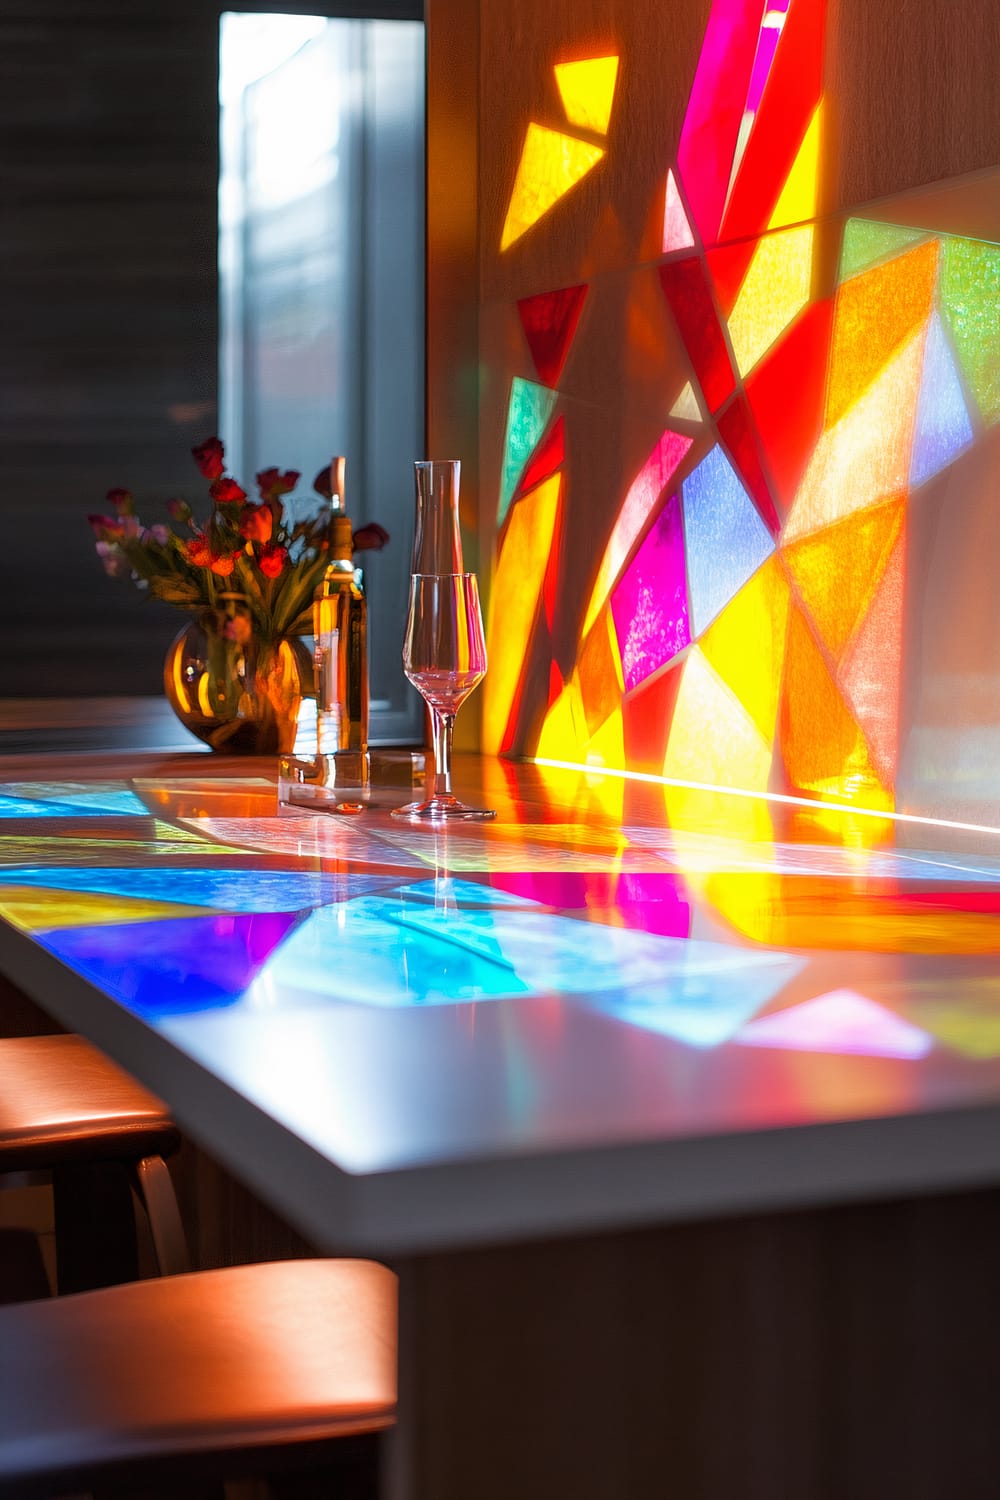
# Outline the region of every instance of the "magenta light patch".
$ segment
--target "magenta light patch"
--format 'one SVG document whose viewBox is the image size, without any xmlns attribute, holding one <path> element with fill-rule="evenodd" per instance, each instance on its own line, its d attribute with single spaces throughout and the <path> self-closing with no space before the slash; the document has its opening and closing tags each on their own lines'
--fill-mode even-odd
<svg viewBox="0 0 1000 1500">
<path fill-rule="evenodd" d="M 634 688 L 678 654 L 691 640 L 685 572 L 684 541 L 679 498 L 674 494 L 667 501 L 614 592 L 611 603 L 626 692 Z"/>
</svg>

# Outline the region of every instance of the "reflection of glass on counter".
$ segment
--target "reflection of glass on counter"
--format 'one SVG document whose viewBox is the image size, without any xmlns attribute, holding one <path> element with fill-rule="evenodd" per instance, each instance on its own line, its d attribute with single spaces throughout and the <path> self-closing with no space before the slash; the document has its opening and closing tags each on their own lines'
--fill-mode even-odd
<svg viewBox="0 0 1000 1500">
<path fill-rule="evenodd" d="M 279 757 L 278 802 L 282 805 L 339 813 L 361 811 L 379 788 L 411 789 L 423 787 L 426 765 L 425 753 L 421 750 L 384 750 L 359 752 L 341 751 L 334 755 L 322 754 L 314 742 L 300 739 L 294 754 Z"/>
</svg>

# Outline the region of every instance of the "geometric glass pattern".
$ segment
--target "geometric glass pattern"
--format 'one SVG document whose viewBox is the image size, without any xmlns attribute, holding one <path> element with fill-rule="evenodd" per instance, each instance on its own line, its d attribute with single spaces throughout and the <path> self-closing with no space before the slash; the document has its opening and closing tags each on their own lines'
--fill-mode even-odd
<svg viewBox="0 0 1000 1500">
<path fill-rule="evenodd" d="M 544 424 L 564 416 L 565 532 L 580 568 L 581 532 L 599 518 L 585 577 L 559 576 L 547 623 L 516 662 L 497 621 L 490 639 L 491 668 L 510 654 L 511 706 L 505 741 L 515 753 L 660 771 L 667 778 L 844 800 L 878 813 L 894 809 L 900 760 L 908 610 L 911 505 L 941 504 L 939 480 L 1000 421 L 1000 232 L 980 240 L 933 222 L 892 223 L 892 200 L 882 200 L 878 219 L 824 213 L 827 184 L 836 180 L 836 133 L 824 128 L 835 102 L 824 98 L 825 0 L 712 0 L 679 134 L 650 183 L 644 249 L 660 259 L 633 272 L 659 283 L 663 330 L 622 314 L 622 372 L 661 370 L 656 446 L 641 469 L 622 463 L 613 493 L 592 487 L 575 445 L 582 426 L 604 416 L 598 407 L 555 394 Z M 648 419 L 627 386 L 610 432 L 628 434 L 620 452 L 650 451 L 631 425 Z M 595 303 L 604 294 L 589 237 L 574 267 Z M 508 447 L 503 479 L 512 499 L 528 455 Z M 522 690 L 527 680 L 552 683 L 547 705 Z M 553 250 L 567 282 L 575 270 L 562 240 Z M 614 225 L 618 204 L 609 199 L 600 227 Z M 654 335 L 670 357 L 649 358 Z"/>
</svg>

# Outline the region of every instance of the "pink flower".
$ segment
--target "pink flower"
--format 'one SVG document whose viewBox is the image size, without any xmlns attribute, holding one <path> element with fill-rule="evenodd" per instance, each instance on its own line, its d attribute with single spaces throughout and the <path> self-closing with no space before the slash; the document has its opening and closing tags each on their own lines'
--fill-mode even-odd
<svg viewBox="0 0 1000 1500">
<path fill-rule="evenodd" d="M 242 509 L 239 524 L 239 532 L 247 541 L 263 543 L 268 543 L 272 536 L 274 520 L 271 510 L 267 505 L 246 504 Z"/>
<path fill-rule="evenodd" d="M 224 472 L 224 447 L 218 437 L 213 436 L 191 450 L 196 463 L 203 476 L 211 480 L 218 480 Z"/>
<path fill-rule="evenodd" d="M 96 543 L 96 551 L 101 559 L 104 570 L 108 576 L 115 577 L 126 576 L 130 571 L 127 559 L 114 544 L 101 540 Z"/>
<path fill-rule="evenodd" d="M 247 498 L 246 493 L 232 477 L 221 477 L 214 480 L 210 487 L 210 495 L 217 504 L 242 504 Z"/>
<path fill-rule="evenodd" d="M 169 540 L 171 534 L 169 528 L 162 524 L 156 524 L 143 532 L 141 540 L 144 542 L 153 542 L 161 546 L 166 546 Z"/>
<path fill-rule="evenodd" d="M 280 575 L 285 565 L 288 555 L 287 549 L 281 545 L 269 544 L 264 547 L 258 560 L 261 571 L 268 577 L 274 579 Z"/>
</svg>

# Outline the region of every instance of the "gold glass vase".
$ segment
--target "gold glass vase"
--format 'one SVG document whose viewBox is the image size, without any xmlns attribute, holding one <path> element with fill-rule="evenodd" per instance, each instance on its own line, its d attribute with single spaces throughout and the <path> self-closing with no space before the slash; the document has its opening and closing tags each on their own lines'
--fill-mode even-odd
<svg viewBox="0 0 1000 1500">
<path fill-rule="evenodd" d="M 226 753 L 266 755 L 290 752 L 294 748 L 298 716 L 303 696 L 312 693 L 312 658 L 298 637 L 267 638 L 258 629 L 245 599 L 239 595 L 222 595 L 216 607 L 202 609 L 181 630 L 169 648 L 164 666 L 164 683 L 167 699 L 180 720 L 193 734 L 215 750 Z"/>
</svg>

